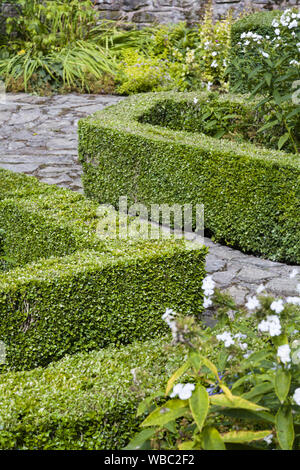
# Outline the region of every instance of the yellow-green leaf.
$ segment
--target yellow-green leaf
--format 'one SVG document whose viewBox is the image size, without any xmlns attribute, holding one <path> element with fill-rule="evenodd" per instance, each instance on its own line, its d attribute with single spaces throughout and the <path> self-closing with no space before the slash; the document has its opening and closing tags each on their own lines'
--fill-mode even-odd
<svg viewBox="0 0 300 470">
<path fill-rule="evenodd" d="M 170 421 L 182 416 L 188 411 L 188 400 L 173 399 L 175 400 L 170 400 L 161 407 L 155 410 L 145 419 L 141 425 L 142 427 L 151 426 L 162 426 Z"/>
<path fill-rule="evenodd" d="M 178 446 L 179 450 L 193 450 L 194 448 L 195 442 L 193 441 L 187 441 L 182 443 Z"/>
<path fill-rule="evenodd" d="M 224 442 L 233 443 L 243 443 L 250 442 L 263 439 L 271 434 L 273 432 L 270 430 L 267 430 L 263 431 L 233 431 L 222 434 L 221 436 Z"/>
<path fill-rule="evenodd" d="M 209 407 L 209 398 L 208 394 L 206 390 L 202 385 L 198 384 L 195 389 L 190 399 L 189 400 L 190 410 L 199 430 L 201 431 L 206 419 L 208 413 Z"/>
<path fill-rule="evenodd" d="M 190 364 L 189 362 L 185 362 L 180 368 L 176 370 L 176 372 L 172 375 L 167 384 L 165 395 L 167 396 L 172 389 L 175 382 L 175 381 L 179 379 L 190 366 Z"/>
<path fill-rule="evenodd" d="M 258 405 L 247 400 L 242 398 L 239 396 L 232 395 L 232 399 L 230 400 L 224 395 L 226 394 L 218 394 L 216 395 L 211 395 L 210 397 L 210 401 L 212 405 L 229 408 L 239 408 L 254 411 L 269 410 L 266 408 Z"/>
</svg>

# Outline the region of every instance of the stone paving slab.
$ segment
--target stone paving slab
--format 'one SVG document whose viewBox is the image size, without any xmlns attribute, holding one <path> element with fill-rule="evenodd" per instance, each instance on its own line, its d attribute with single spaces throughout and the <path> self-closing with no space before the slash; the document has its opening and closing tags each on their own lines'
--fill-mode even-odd
<svg viewBox="0 0 300 470">
<path fill-rule="evenodd" d="M 82 170 L 78 161 L 77 150 L 77 123 L 79 119 L 107 106 L 117 103 L 122 97 L 106 95 L 82 95 L 72 94 L 43 97 L 21 94 L 6 94 L 6 103 L 0 103 L 0 166 L 7 169 L 32 175 L 49 184 L 55 184 L 77 191 L 82 192 L 81 176 Z M 298 275 L 291 280 L 290 276 L 295 267 L 245 254 L 231 248 L 214 243 L 209 239 L 205 237 L 205 244 L 209 247 L 210 253 L 207 258 L 207 272 L 212 275 L 218 287 L 230 293 L 239 304 L 243 304 L 249 294 L 254 294 L 260 284 L 265 284 L 269 293 L 279 296 L 300 296 L 297 286 L 300 282 L 300 266 Z"/>
</svg>

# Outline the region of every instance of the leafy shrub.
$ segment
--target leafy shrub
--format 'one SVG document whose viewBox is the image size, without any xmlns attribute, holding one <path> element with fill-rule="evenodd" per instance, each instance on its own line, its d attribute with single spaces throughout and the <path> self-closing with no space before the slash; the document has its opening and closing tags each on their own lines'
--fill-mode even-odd
<svg viewBox="0 0 300 470">
<path fill-rule="evenodd" d="M 1 51 L 0 68 L 0 75 L 5 79 L 9 89 L 17 83 L 26 91 L 30 88 L 45 89 L 57 89 L 63 85 L 84 90 L 89 88 L 89 76 L 100 81 L 104 73 L 112 74 L 114 67 L 114 62 L 105 45 L 105 39 L 108 27 L 102 24 L 97 26 L 96 13 L 91 2 L 87 0 L 82 2 L 59 0 L 42 2 L 38 0 L 20 0 L 21 15 L 6 19 L 6 42 Z"/>
<path fill-rule="evenodd" d="M 205 207 L 205 227 L 215 239 L 251 252 L 273 259 L 299 263 L 300 258 L 299 243 L 299 159 L 292 155 L 257 147 L 246 142 L 238 143 L 208 137 L 202 134 L 173 130 L 139 122 L 157 109 L 167 100 L 185 102 L 176 121 L 181 123 L 187 114 L 187 102 L 194 110 L 194 100 L 198 98 L 200 110 L 203 95 L 163 93 L 131 98 L 79 122 L 79 153 L 84 172 L 83 181 L 87 196 L 102 202 L 117 205 L 119 196 L 127 193 L 133 203 L 137 200 L 149 206 L 154 201 L 169 204 L 203 203 Z M 156 120 L 153 113 L 152 123 Z"/>
<path fill-rule="evenodd" d="M 245 51 L 242 43 L 241 42 L 241 36 L 249 34 L 251 32 L 265 38 L 269 37 L 272 41 L 274 37 L 274 28 L 271 26 L 274 19 L 278 19 L 282 12 L 276 10 L 269 12 L 258 12 L 244 17 L 234 22 L 231 29 L 231 46 L 229 58 L 229 62 L 232 67 L 228 71 L 229 74 L 230 88 L 241 93 L 248 93 L 248 87 L 247 83 L 248 77 L 242 66 L 247 60 L 247 66 L 252 66 L 252 70 L 261 62 L 261 56 L 258 49 L 258 47 L 253 55 L 249 49 L 245 57 Z M 241 62 L 241 66 L 237 65 Z"/>
<path fill-rule="evenodd" d="M 19 267 L 0 275 L 0 338 L 7 346 L 7 363 L 10 368 L 27 369 L 61 359 L 65 354 L 96 349 L 112 344 L 120 345 L 160 335 L 166 329 L 161 319 L 162 310 L 168 305 L 197 314 L 202 310 L 199 283 L 204 274 L 205 247 L 189 247 L 181 240 L 144 240 L 138 237 L 123 240 L 99 237 L 97 231 L 105 219 L 105 214 L 99 214 L 97 204 L 87 200 L 80 194 L 38 183 L 35 179 L 17 175 L 1 170 L 0 225 L 5 230 L 4 249 L 6 255 L 12 258 Z M 6 190 L 10 199 L 4 199 Z M 30 198 L 30 186 L 34 195 Z"/>
<path fill-rule="evenodd" d="M 0 421 L 1 425 L 0 442 L 1 449 L 60 450 L 89 449 L 122 449 L 137 430 L 142 418 L 136 419 L 137 402 L 143 400 L 150 391 L 156 393 L 160 388 L 165 386 L 166 378 L 179 364 L 184 354 L 177 348 L 165 347 L 162 339 L 150 340 L 115 349 L 111 347 L 96 352 L 84 353 L 66 357 L 57 363 L 53 363 L 46 368 L 38 368 L 32 371 L 0 374 Z M 134 383 L 132 371 L 133 369 L 139 381 Z"/>
<path fill-rule="evenodd" d="M 135 437 L 126 449 L 138 449 L 148 444 L 157 449 L 203 450 L 276 449 L 291 450 L 300 448 L 300 422 L 299 417 L 300 395 L 300 357 L 299 314 L 300 298 L 289 298 L 286 303 L 281 299 L 275 300 L 267 296 L 249 298 L 243 310 L 238 309 L 230 298 L 223 298 L 217 293 L 213 294 L 214 284 L 212 278 L 208 277 L 202 282 L 209 303 L 220 303 L 219 317 L 221 321 L 214 330 L 197 327 L 191 319 L 180 320 L 174 311 L 168 310 L 164 317 L 172 330 L 173 340 L 185 344 L 188 350 L 188 356 L 170 378 L 167 385 L 164 399 L 162 392 L 151 396 L 139 405 L 138 416 L 148 411 L 148 415 L 141 425 L 145 429 Z M 219 352 L 217 358 L 212 359 L 214 348 Z M 260 293 L 264 290 L 264 286 L 259 286 Z"/>
<path fill-rule="evenodd" d="M 299 115 L 300 111 L 299 100 L 292 99 L 297 96 L 300 80 L 300 22 L 300 13 L 294 13 L 290 10 L 286 10 L 280 17 L 274 19 L 271 25 L 273 29 L 272 34 L 265 37 L 252 31 L 242 34 L 238 44 L 243 47 L 244 59 L 240 58 L 232 64 L 232 68 L 242 69 L 247 78 L 247 90 L 251 92 L 252 96 L 261 95 L 261 100 L 257 106 L 262 114 L 269 115 L 267 123 L 261 128 L 259 132 L 272 129 L 275 133 L 277 129 L 281 130 L 278 145 L 280 150 L 287 142 L 294 152 L 298 154 L 300 143 Z M 243 77 L 237 83 L 237 89 L 242 87 Z M 253 67 L 253 60 L 257 62 L 257 56 L 259 64 Z"/>
</svg>

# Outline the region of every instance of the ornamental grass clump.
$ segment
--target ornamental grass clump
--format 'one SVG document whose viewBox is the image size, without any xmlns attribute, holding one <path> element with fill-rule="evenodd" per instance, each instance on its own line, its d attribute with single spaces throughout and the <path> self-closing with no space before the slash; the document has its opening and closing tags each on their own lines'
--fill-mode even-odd
<svg viewBox="0 0 300 470">
<path fill-rule="evenodd" d="M 300 449 L 300 309 L 300 297 L 275 300 L 264 292 L 265 288 L 262 284 L 255 295 L 248 298 L 244 308 L 238 308 L 230 297 L 215 291 L 211 277 L 206 277 L 202 284 L 205 299 L 209 298 L 218 318 L 217 325 L 213 328 L 206 327 L 190 318 L 183 318 L 173 312 L 167 311 L 164 318 L 172 329 L 173 343 L 186 350 L 186 359 L 170 378 L 164 391 L 148 398 L 139 405 L 137 416 L 147 415 L 141 425 L 143 430 L 134 437 L 126 449 L 141 449 L 145 448 L 191 450 L 245 450 L 249 449 L 271 450 L 280 449 L 285 450 Z"/>
</svg>

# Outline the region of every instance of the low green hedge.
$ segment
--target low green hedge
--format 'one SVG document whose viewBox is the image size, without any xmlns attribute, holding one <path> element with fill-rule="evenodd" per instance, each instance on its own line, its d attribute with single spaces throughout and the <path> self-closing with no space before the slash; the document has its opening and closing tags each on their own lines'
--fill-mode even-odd
<svg viewBox="0 0 300 470">
<path fill-rule="evenodd" d="M 165 385 L 168 378 L 184 359 L 184 354 L 178 347 L 165 349 L 163 338 L 142 343 L 137 343 L 115 350 L 110 347 L 102 351 L 75 355 L 52 364 L 44 369 L 40 368 L 27 372 L 4 373 L 0 375 L 0 449 L 56 450 L 93 449 L 122 449 L 138 430 L 143 416 L 136 418 L 136 411 L 139 402 Z M 134 369 L 138 380 L 143 379 L 135 385 L 133 381 L 132 369 Z"/>
<path fill-rule="evenodd" d="M 156 93 L 129 98 L 114 106 L 97 113 L 79 122 L 79 153 L 84 172 L 83 181 L 86 195 L 102 203 L 110 203 L 117 207 L 120 196 L 128 196 L 129 203 L 140 202 L 149 206 L 154 203 L 169 204 L 203 203 L 205 207 L 205 226 L 217 241 L 225 241 L 229 245 L 272 259 L 300 263 L 300 159 L 296 156 L 255 146 L 246 142 L 237 143 L 232 141 L 220 140 L 198 133 L 173 130 L 141 122 L 150 114 L 155 123 L 155 109 L 164 101 L 185 98 L 186 104 L 181 107 L 181 121 L 186 114 L 189 103 L 192 107 L 196 97 L 200 108 L 203 94 Z"/>
<path fill-rule="evenodd" d="M 4 242 L 1 247 L 5 255 L 12 258 L 18 267 L 0 275 L 0 338 L 7 346 L 7 367 L 14 369 L 28 369 L 60 359 L 66 354 L 101 348 L 111 344 L 126 344 L 138 339 L 142 340 L 161 335 L 167 328 L 161 317 L 167 307 L 189 314 L 199 315 L 202 310 L 201 281 L 205 274 L 204 264 L 207 248 L 197 245 L 189 246 L 181 240 L 168 240 L 156 241 L 137 239 L 120 240 L 102 239 L 97 236 L 96 229 L 101 216 L 97 214 L 97 204 L 86 199 L 81 195 L 65 190 L 54 190 L 49 186 L 41 185 L 41 194 L 36 180 L 22 178 L 25 198 L 20 195 L 20 190 L 16 186 L 17 196 L 14 198 L 13 185 L 8 186 L 10 199 L 1 199 L 0 204 L 0 227 L 4 232 Z M 31 182 L 36 193 L 28 199 Z M 1 172 L 5 179 L 14 176 Z"/>
</svg>

